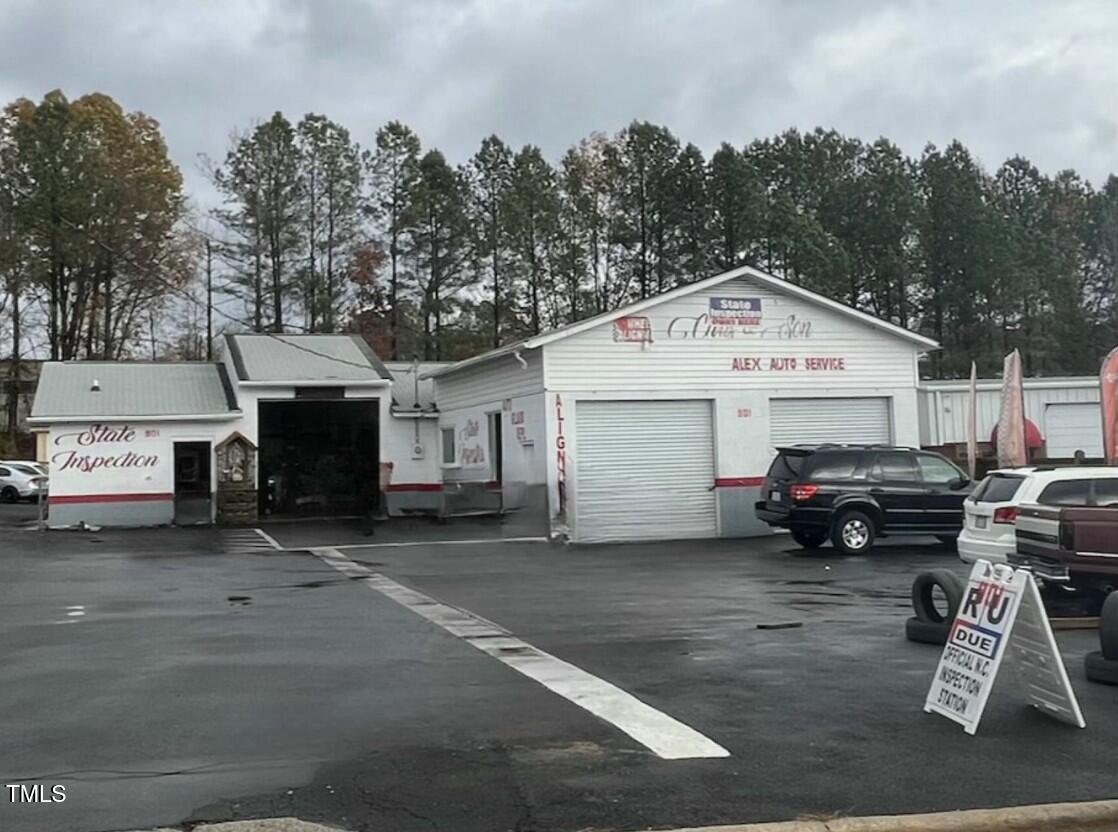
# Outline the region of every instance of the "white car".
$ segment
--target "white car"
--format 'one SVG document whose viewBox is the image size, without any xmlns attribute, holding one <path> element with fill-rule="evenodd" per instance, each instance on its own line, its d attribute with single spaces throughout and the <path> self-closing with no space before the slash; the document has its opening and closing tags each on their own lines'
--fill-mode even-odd
<svg viewBox="0 0 1118 832">
<path fill-rule="evenodd" d="M 36 461 L 24 460 L 0 460 L 0 465 L 9 466 L 20 466 L 32 469 L 39 475 L 44 476 L 48 476 L 49 472 L 44 464 Z"/>
<path fill-rule="evenodd" d="M 1071 466 L 1060 468 L 1025 467 L 994 470 L 985 477 L 963 503 L 963 529 L 955 542 L 960 559 L 969 564 L 981 558 L 995 563 L 1006 562 L 1009 553 L 1016 551 L 1016 535 L 1015 524 L 1019 505 L 1029 503 L 1048 505 L 1092 505 L 1091 482 L 1097 479 L 1118 478 L 1118 468 L 1097 466 Z"/>
<path fill-rule="evenodd" d="M 46 489 L 48 478 L 32 467 L 18 463 L 0 463 L 0 502 L 13 503 L 21 499 L 36 500 Z"/>
</svg>

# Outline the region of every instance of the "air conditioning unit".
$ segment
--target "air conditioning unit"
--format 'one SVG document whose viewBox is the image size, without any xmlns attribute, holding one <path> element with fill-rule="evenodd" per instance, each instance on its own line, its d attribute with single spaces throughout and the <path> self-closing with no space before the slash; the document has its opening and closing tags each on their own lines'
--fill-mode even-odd
<svg viewBox="0 0 1118 832">
<path fill-rule="evenodd" d="M 421 443 L 414 443 L 411 452 L 412 459 L 417 460 L 422 460 L 425 455 L 425 446 Z"/>
</svg>

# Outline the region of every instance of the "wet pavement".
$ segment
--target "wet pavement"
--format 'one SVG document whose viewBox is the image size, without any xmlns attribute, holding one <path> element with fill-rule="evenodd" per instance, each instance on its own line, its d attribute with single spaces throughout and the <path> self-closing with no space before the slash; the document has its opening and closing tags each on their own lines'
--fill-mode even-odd
<svg viewBox="0 0 1118 832">
<path fill-rule="evenodd" d="M 926 568 L 965 569 L 946 548 L 921 541 L 887 542 L 869 556 L 804 555 L 785 538 L 587 547 L 515 542 L 347 549 L 345 555 L 407 586 L 495 622 L 526 641 L 619 687 L 729 749 L 726 759 L 664 760 L 609 725 L 308 554 L 232 547 L 227 533 L 206 529 L 0 535 L 0 668 L 0 778 L 67 785 L 66 803 L 0 807 L 0 830 L 106 830 L 263 816 L 295 816 L 358 830 L 521 830 L 637 829 L 792 818 L 807 813 L 870 814 L 1116 797 L 1117 689 L 1085 682 L 1081 656 L 1098 645 L 1094 633 L 1070 631 L 1056 634 L 1089 726 L 1081 731 L 1051 721 L 1023 706 L 1006 667 L 976 738 L 920 709 L 940 650 L 903 640 L 912 576 Z M 306 532 L 267 531 L 289 546 Z"/>
<path fill-rule="evenodd" d="M 39 513 L 38 503 L 21 501 L 16 503 L 0 503 L 0 531 L 35 529 L 38 523 Z"/>
</svg>

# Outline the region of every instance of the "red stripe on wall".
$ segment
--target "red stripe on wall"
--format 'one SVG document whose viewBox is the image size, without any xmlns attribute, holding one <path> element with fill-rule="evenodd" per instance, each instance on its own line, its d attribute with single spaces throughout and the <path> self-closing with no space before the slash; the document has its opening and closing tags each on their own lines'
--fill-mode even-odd
<svg viewBox="0 0 1118 832">
<path fill-rule="evenodd" d="M 146 502 L 174 500 L 174 493 L 123 493 L 117 494 L 58 495 L 49 495 L 48 501 L 53 504 L 101 503 L 124 502 Z"/>
<path fill-rule="evenodd" d="M 431 492 L 441 491 L 443 487 L 442 483 L 393 483 L 388 485 L 387 491 L 392 492 L 404 492 L 408 491 Z"/>
<path fill-rule="evenodd" d="M 740 477 L 716 478 L 715 483 L 716 487 L 757 487 L 763 484 L 765 477 L 761 476 L 753 477 Z"/>
</svg>

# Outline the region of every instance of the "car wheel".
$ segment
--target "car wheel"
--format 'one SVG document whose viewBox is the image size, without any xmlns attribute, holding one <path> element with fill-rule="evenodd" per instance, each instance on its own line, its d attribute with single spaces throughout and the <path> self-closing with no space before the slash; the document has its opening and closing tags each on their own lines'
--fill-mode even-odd
<svg viewBox="0 0 1118 832">
<path fill-rule="evenodd" d="M 1092 681 L 1113 685 L 1118 685 L 1118 660 L 1106 659 L 1100 651 L 1086 653 L 1084 661 L 1086 678 Z"/>
<path fill-rule="evenodd" d="M 917 618 L 930 623 L 940 625 L 947 625 L 953 620 L 961 603 L 966 586 L 960 578 L 948 570 L 939 569 L 919 574 L 914 581 L 912 587 L 912 603 Z M 948 609 L 946 616 L 942 615 L 935 605 L 933 594 L 936 587 L 940 588 L 946 598 Z"/>
<path fill-rule="evenodd" d="M 949 535 L 936 535 L 937 540 L 944 545 L 953 547 L 957 545 L 958 534 L 951 534 Z"/>
<path fill-rule="evenodd" d="M 849 555 L 862 554 L 871 548 L 875 534 L 873 522 L 866 514 L 856 511 L 847 511 L 840 515 L 835 522 L 831 536 L 832 542 L 835 548 Z"/>
<path fill-rule="evenodd" d="M 946 644 L 950 628 L 948 623 L 938 623 L 922 620 L 914 616 L 906 620 L 905 629 L 905 635 L 907 639 L 914 642 L 939 645 Z"/>
<path fill-rule="evenodd" d="M 794 541 L 802 547 L 812 549 L 820 547 L 826 541 L 827 535 L 825 531 L 810 531 L 794 529 L 790 533 Z"/>
<path fill-rule="evenodd" d="M 1101 652 L 1102 656 L 1109 660 L 1118 660 L 1118 592 L 1112 592 L 1106 599 L 1102 606 L 1099 624 L 1099 633 Z"/>
<path fill-rule="evenodd" d="M 7 485 L 0 493 L 0 502 L 9 503 L 14 503 L 18 501 L 19 495 L 17 490 L 13 487 Z"/>
</svg>

